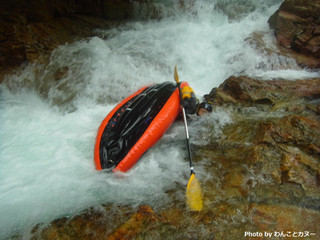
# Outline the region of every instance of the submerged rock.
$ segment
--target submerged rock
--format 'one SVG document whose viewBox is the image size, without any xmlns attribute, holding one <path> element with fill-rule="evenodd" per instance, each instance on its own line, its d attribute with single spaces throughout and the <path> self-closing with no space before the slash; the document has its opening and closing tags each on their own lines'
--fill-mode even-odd
<svg viewBox="0 0 320 240">
<path fill-rule="evenodd" d="M 159 217 L 154 213 L 150 206 L 145 205 L 139 207 L 136 212 L 131 208 L 123 206 L 116 209 L 111 206 L 107 206 L 103 209 L 97 210 L 91 209 L 80 215 L 70 218 L 63 218 L 52 222 L 50 227 L 45 227 L 43 230 L 39 231 L 41 227 L 40 224 L 34 231 L 34 235 L 33 239 L 108 239 L 112 240 L 119 239 L 133 239 L 136 235 L 140 234 L 147 229 L 149 224 L 159 221 Z"/>
</svg>

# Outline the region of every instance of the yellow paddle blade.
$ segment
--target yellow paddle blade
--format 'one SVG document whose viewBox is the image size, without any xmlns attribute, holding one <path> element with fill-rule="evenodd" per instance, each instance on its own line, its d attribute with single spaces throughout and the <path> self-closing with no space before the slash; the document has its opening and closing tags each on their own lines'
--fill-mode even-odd
<svg viewBox="0 0 320 240">
<path fill-rule="evenodd" d="M 177 83 L 179 83 L 179 77 L 177 71 L 177 64 L 174 69 L 174 78 Z"/>
<path fill-rule="evenodd" d="M 187 187 L 186 196 L 188 205 L 192 211 L 201 211 L 203 207 L 202 196 L 202 194 L 200 184 L 194 173 L 192 173 L 189 180 Z"/>
</svg>

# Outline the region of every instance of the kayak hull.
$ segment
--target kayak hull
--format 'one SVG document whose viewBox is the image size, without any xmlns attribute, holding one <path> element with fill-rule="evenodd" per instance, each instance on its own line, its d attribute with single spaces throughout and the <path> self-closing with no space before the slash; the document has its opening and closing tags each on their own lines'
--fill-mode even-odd
<svg viewBox="0 0 320 240">
<path fill-rule="evenodd" d="M 94 152 L 94 157 L 95 165 L 97 170 L 110 169 L 114 172 L 125 172 L 132 168 L 146 151 L 157 143 L 158 141 L 174 122 L 181 111 L 179 90 L 174 84 L 166 85 L 159 90 L 148 86 L 143 87 L 133 94 L 129 96 L 119 103 L 106 117 L 102 122 L 98 130 Z M 118 159 L 115 164 L 109 159 L 117 157 L 111 157 L 111 151 L 117 152 Z M 114 151 L 111 146 L 111 141 L 116 147 L 119 141 L 122 148 L 120 148 Z M 188 84 L 184 81 L 180 86 L 182 87 Z M 154 112 L 145 112 L 149 108 Z M 159 95 L 161 92 L 165 93 L 165 96 Z M 166 88 L 171 88 L 169 92 Z M 138 137 L 135 136 L 140 132 Z M 109 137 L 114 135 L 117 137 Z M 143 114 L 143 117 L 138 116 Z M 163 100 L 160 102 L 159 98 Z M 130 140 L 123 140 L 125 138 Z"/>
</svg>

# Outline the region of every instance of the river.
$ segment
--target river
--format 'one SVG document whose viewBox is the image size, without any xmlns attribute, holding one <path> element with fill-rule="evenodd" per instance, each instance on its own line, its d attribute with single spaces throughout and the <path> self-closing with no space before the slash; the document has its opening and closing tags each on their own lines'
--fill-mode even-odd
<svg viewBox="0 0 320 240">
<path fill-rule="evenodd" d="M 96 37 L 61 46 L 52 53 L 49 65 L 25 65 L 19 73 L 6 76 L 5 83 L 1 85 L 0 108 L 0 239 L 10 238 L 16 234 L 22 234 L 27 239 L 33 226 L 39 223 L 48 223 L 57 218 L 75 214 L 86 208 L 99 206 L 104 203 L 138 205 L 142 203 L 158 208 L 171 203 L 166 191 L 176 188 L 177 184 L 186 185 L 189 173 L 188 164 L 185 160 L 185 153 L 181 143 L 173 144 L 176 140 L 183 140 L 184 134 L 182 124 L 175 124 L 159 143 L 146 153 L 138 164 L 130 171 L 122 176 L 116 176 L 108 172 L 94 170 L 93 151 L 97 130 L 101 122 L 116 103 L 145 84 L 173 81 L 173 68 L 177 65 L 181 81 L 188 81 L 200 98 L 232 75 L 244 75 L 266 79 L 280 78 L 291 79 L 315 77 L 317 73 L 299 69 L 294 60 L 261 51 L 248 41 L 254 32 L 262 33 L 262 37 L 268 48 L 275 49 L 274 36 L 267 23 L 268 19 L 278 8 L 282 0 L 255 0 L 203 1 L 187 4 L 183 10 L 170 1 L 159 2 L 158 6 L 162 14 L 161 20 L 145 19 L 134 21 L 113 29 L 98 29 Z M 218 128 L 231 121 L 226 112 L 215 111 L 210 118 L 217 123 Z M 201 176 L 207 173 L 200 166 L 198 170 Z M 195 126 L 191 125 L 190 131 L 195 133 Z M 284 66 L 290 66 L 289 70 Z"/>
</svg>

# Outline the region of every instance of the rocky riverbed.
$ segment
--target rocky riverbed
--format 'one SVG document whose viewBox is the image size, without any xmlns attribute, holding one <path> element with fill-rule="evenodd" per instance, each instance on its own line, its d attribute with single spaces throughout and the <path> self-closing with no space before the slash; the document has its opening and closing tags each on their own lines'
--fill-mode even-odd
<svg viewBox="0 0 320 240">
<path fill-rule="evenodd" d="M 262 81 L 245 77 L 231 77 L 205 97 L 221 111 L 229 111 L 233 120 L 223 128 L 223 134 L 219 137 L 211 136 L 206 144 L 197 144 L 197 139 L 192 140 L 192 147 L 196 166 L 204 159 L 210 159 L 204 167 L 213 176 L 200 178 L 203 189 L 204 210 L 199 213 L 194 213 L 187 210 L 185 203 L 175 199 L 175 192 L 170 192 L 174 205 L 160 211 L 146 205 L 136 207 L 106 205 L 102 210 L 90 209 L 77 216 L 56 220 L 48 227 L 39 226 L 34 229 L 36 239 L 73 239 L 77 238 L 86 239 L 204 239 L 216 239 L 244 239 L 253 234 L 268 233 L 286 238 L 293 239 L 297 236 L 302 236 L 307 239 L 317 239 L 320 233 L 318 223 L 320 219 L 320 102 L 320 79 L 289 81 L 282 80 Z M 213 123 L 208 121 L 208 129 L 214 129 Z M 177 186 L 177 191 L 183 191 L 184 186 Z"/>
</svg>

